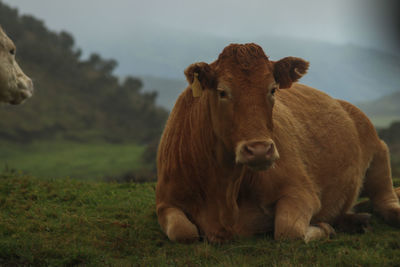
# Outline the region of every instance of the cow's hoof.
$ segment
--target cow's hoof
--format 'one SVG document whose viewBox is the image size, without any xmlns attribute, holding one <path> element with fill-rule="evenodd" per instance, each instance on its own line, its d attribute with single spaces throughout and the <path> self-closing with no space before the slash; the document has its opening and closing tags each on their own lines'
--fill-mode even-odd
<svg viewBox="0 0 400 267">
<path fill-rule="evenodd" d="M 370 221 L 371 215 L 367 213 L 355 213 L 353 214 L 346 214 L 340 217 L 340 218 L 336 223 L 335 225 L 338 230 L 342 232 L 353 234 L 354 233 L 364 233 L 369 231 L 372 229 L 370 225 Z"/>
<path fill-rule="evenodd" d="M 336 235 L 335 229 L 329 224 L 327 223 L 321 223 L 323 222 L 319 223 L 318 222 L 317 226 L 323 229 L 326 234 L 326 236 L 330 238 Z"/>
<path fill-rule="evenodd" d="M 321 222 L 314 225 L 315 226 L 310 226 L 308 227 L 304 237 L 305 244 L 311 241 L 317 240 L 325 238 L 329 238 L 335 235 L 336 233 L 332 226 L 326 223 Z"/>
<path fill-rule="evenodd" d="M 178 220 L 168 226 L 166 233 L 168 237 L 171 241 L 182 243 L 191 243 L 196 241 L 199 240 L 199 236 L 198 232 L 197 227 L 186 219 L 187 220 Z"/>
</svg>

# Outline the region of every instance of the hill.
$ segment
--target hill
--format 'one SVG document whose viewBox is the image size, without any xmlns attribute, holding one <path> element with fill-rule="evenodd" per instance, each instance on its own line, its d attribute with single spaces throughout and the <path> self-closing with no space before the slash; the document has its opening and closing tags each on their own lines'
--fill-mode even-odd
<svg viewBox="0 0 400 267">
<path fill-rule="evenodd" d="M 388 127 L 392 121 L 400 121 L 400 91 L 384 96 L 376 100 L 362 103 L 358 104 L 358 105 L 372 120 L 375 126 L 380 127 L 378 128 Z"/>
<path fill-rule="evenodd" d="M 365 112 L 377 128 L 388 128 L 393 121 L 400 121 L 400 91 L 398 91 L 367 102 L 354 103 Z M 153 91 L 157 91 L 158 95 L 156 102 L 159 105 L 171 110 L 176 100 L 180 94 L 188 85 L 186 80 L 148 76 L 141 76 L 140 78 L 144 83 L 143 91 L 149 92 Z"/>
<path fill-rule="evenodd" d="M 36 90 L 34 97 L 23 105 L 18 107 L 2 106 L 0 110 L 0 136 L 2 140 L 26 142 L 35 140 L 64 139 L 79 141 L 86 141 L 102 140 L 108 142 L 136 142 L 142 144 L 149 144 L 158 139 L 168 112 L 155 104 L 157 94 L 153 92 L 142 92 L 142 80 L 129 76 L 121 82 L 113 73 L 117 65 L 116 61 L 112 59 L 103 59 L 99 54 L 92 54 L 86 59 L 81 59 L 82 51 L 76 47 L 73 36 L 66 32 L 55 33 L 48 30 L 43 22 L 31 16 L 20 16 L 17 10 L 10 8 L 0 1 L 0 23 L 14 41 L 18 49 L 17 56 L 21 66 L 29 76 L 33 78 Z"/>
<path fill-rule="evenodd" d="M 96 49 L 104 55 L 116 57 L 120 64 L 116 70 L 119 74 L 124 75 L 133 72 L 140 76 L 151 76 L 159 78 L 176 79 L 182 82 L 185 80 L 183 70 L 192 63 L 198 61 L 213 62 L 225 46 L 233 42 L 240 43 L 255 42 L 261 45 L 269 57 L 274 60 L 287 56 L 298 56 L 310 61 L 310 70 L 301 82 L 324 91 L 336 98 L 344 99 L 354 103 L 370 101 L 399 90 L 400 78 L 400 56 L 377 50 L 351 44 L 337 44 L 309 39 L 299 39 L 286 37 L 283 32 L 281 36 L 262 36 L 254 38 L 230 38 L 190 32 L 167 29 L 142 29 L 133 27 L 126 30 L 123 36 L 118 36 L 113 33 L 103 42 L 96 45 Z M 120 39 L 124 42 L 114 42 Z M 156 88 L 161 92 L 163 88 Z M 159 103 L 164 103 L 161 99 Z"/>
<path fill-rule="evenodd" d="M 305 244 L 301 241 L 275 242 L 270 235 L 262 235 L 251 238 L 238 239 L 226 244 L 218 245 L 211 245 L 204 241 L 188 245 L 171 243 L 161 231 L 155 213 L 155 195 L 153 183 L 136 184 L 132 183 L 118 184 L 114 183 L 84 182 L 67 179 L 48 180 L 12 174 L 2 174 L 0 180 L 0 265 L 5 266 L 169 266 L 333 266 L 396 266 L 400 257 L 400 231 L 387 225 L 378 218 L 372 217 L 372 231 L 362 234 L 351 235 L 339 233 L 331 239 L 312 242 Z"/>
</svg>

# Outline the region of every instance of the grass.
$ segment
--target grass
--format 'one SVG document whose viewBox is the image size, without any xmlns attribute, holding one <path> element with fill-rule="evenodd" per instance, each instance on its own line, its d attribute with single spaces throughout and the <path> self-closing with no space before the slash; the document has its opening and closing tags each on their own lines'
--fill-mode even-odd
<svg viewBox="0 0 400 267">
<path fill-rule="evenodd" d="M 126 172 L 142 168 L 140 159 L 145 147 L 134 144 L 89 143 L 84 143 L 61 141 L 42 141 L 29 144 L 0 143 L 0 168 L 17 169 L 37 177 L 49 178 L 72 177 L 80 179 L 88 179 L 93 180 L 111 176 L 120 175 Z"/>
<path fill-rule="evenodd" d="M 400 258 L 400 230 L 386 225 L 379 218 L 373 217 L 372 223 L 373 231 L 362 235 L 337 234 L 334 238 L 305 244 L 301 241 L 291 242 L 276 242 L 268 235 L 245 239 L 239 239 L 224 245 L 211 245 L 203 241 L 189 245 L 176 244 L 169 241 L 159 228 L 155 212 L 155 183 L 136 184 L 132 183 L 119 184 L 89 181 L 80 181 L 73 179 L 39 179 L 24 175 L 7 174 L 0 176 L 0 266 L 30 265 L 47 266 L 70 266 L 74 265 L 99 266 L 264 266 L 399 266 Z"/>
</svg>

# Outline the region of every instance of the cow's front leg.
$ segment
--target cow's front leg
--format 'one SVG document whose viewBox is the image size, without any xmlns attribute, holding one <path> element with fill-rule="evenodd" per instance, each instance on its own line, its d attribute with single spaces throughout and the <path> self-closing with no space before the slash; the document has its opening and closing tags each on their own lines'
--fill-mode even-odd
<svg viewBox="0 0 400 267">
<path fill-rule="evenodd" d="M 294 239 L 301 239 L 307 242 L 328 237 L 334 233 L 334 229 L 329 224 L 323 223 L 319 223 L 314 225 L 310 225 L 310 222 L 313 215 L 317 213 L 320 208 L 320 203 L 318 198 L 309 194 L 293 194 L 295 195 L 284 196 L 277 202 L 275 211 L 274 236 L 275 240 Z"/>
<path fill-rule="evenodd" d="M 198 229 L 187 217 L 181 209 L 162 203 L 157 205 L 157 210 L 158 220 L 162 228 L 167 235 L 170 240 L 173 241 L 186 243 L 195 241 L 199 239 Z"/>
</svg>

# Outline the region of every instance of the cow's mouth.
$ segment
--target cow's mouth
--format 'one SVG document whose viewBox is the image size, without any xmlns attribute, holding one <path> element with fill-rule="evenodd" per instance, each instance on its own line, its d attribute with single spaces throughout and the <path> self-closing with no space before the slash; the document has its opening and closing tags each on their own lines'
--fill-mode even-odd
<svg viewBox="0 0 400 267">
<path fill-rule="evenodd" d="M 268 162 L 253 164 L 255 163 L 251 163 L 245 164 L 247 167 L 253 171 L 263 171 L 269 169 L 272 165 L 273 167 L 274 161 L 266 161 Z"/>
<path fill-rule="evenodd" d="M 33 89 L 21 89 L 14 93 L 12 99 L 8 102 L 12 105 L 18 105 L 22 103 L 27 99 L 31 97 L 32 97 L 33 93 Z"/>
</svg>

